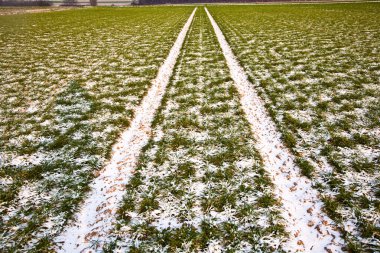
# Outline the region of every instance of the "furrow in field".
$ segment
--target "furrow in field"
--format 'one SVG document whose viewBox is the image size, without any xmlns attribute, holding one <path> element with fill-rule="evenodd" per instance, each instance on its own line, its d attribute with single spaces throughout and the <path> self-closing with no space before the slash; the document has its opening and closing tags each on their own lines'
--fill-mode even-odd
<svg viewBox="0 0 380 253">
<path fill-rule="evenodd" d="M 299 169 L 296 165 L 293 156 L 284 145 L 281 139 L 281 135 L 277 130 L 275 124 L 267 113 L 263 102 L 249 81 L 245 72 L 236 59 L 222 32 L 208 10 L 206 9 L 209 18 L 213 26 L 219 42 L 221 46 L 233 79 L 240 95 L 242 107 L 251 126 L 252 131 L 257 141 L 256 146 L 263 159 L 266 171 L 270 174 L 275 186 L 275 191 L 276 195 L 281 201 L 283 208 L 282 214 L 287 222 L 287 229 L 290 233 L 290 239 L 283 248 L 292 251 L 321 252 L 328 250 L 333 250 L 340 253 L 343 242 L 340 235 L 331 219 L 321 211 L 322 203 L 319 199 L 317 191 L 313 189 L 310 180 L 300 175 Z"/>
<path fill-rule="evenodd" d="M 158 72 L 157 76 L 147 94 L 142 101 L 140 106 L 136 109 L 135 116 L 130 126 L 121 136 L 118 142 L 114 145 L 112 158 L 107 166 L 99 172 L 99 176 L 94 181 L 91 185 L 91 190 L 81 209 L 76 218 L 76 223 L 66 229 L 62 235 L 56 238 L 59 251 L 66 252 L 77 252 L 94 247 L 102 247 L 109 237 L 109 233 L 115 222 L 115 215 L 118 205 L 121 200 L 125 190 L 125 186 L 134 170 L 142 147 L 146 145 L 150 137 L 151 131 L 151 124 L 156 111 L 160 105 L 163 96 L 172 73 L 183 43 L 192 21 L 197 8 L 195 8 L 177 38 L 168 56 Z"/>
<path fill-rule="evenodd" d="M 286 238 L 279 213 L 279 202 L 273 196 L 271 182 L 262 166 L 261 160 L 254 146 L 254 140 L 239 101 L 239 96 L 230 77 L 228 68 L 210 23 L 203 8 L 196 15 L 161 107 L 157 114 L 152 127 L 153 135 L 140 158 L 138 168 L 127 186 L 123 204 L 118 211 L 119 217 L 114 236 L 119 239 L 109 245 L 109 249 L 132 252 L 281 252 L 281 244 Z"/>
</svg>

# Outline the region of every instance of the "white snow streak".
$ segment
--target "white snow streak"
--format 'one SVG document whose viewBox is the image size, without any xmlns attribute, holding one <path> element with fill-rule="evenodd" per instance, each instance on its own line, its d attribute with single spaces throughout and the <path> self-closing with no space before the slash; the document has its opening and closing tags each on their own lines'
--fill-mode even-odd
<svg viewBox="0 0 380 253">
<path fill-rule="evenodd" d="M 264 104 L 256 92 L 253 85 L 249 82 L 246 74 L 236 59 L 222 32 L 213 18 L 206 8 L 205 9 L 216 34 L 237 89 L 240 95 L 241 103 L 247 118 L 251 126 L 252 131 L 257 142 L 256 146 L 263 159 L 265 169 L 270 175 L 275 185 L 275 193 L 282 203 L 283 209 L 282 215 L 287 222 L 287 230 L 290 235 L 288 242 L 283 246 L 285 250 L 292 252 L 323 252 L 327 251 L 338 252 L 342 252 L 341 248 L 344 242 L 332 221 L 321 209 L 322 203 L 318 197 L 317 191 L 313 189 L 310 180 L 300 175 L 299 169 L 295 164 L 293 156 L 281 141 L 281 135 L 277 130 L 275 125 L 266 111 Z"/>
<path fill-rule="evenodd" d="M 115 218 L 118 205 L 122 198 L 125 192 L 125 187 L 137 164 L 140 151 L 148 142 L 151 132 L 151 124 L 156 111 L 159 107 L 182 46 L 196 11 L 196 7 L 179 34 L 168 56 L 158 72 L 157 76 L 147 94 L 143 99 L 140 106 L 135 110 L 135 117 L 132 122 L 130 127 L 123 133 L 117 143 L 114 145 L 112 158 L 107 166 L 99 172 L 99 176 L 95 179 L 91 185 L 91 190 L 80 211 L 76 217 L 76 222 L 65 230 L 55 241 L 58 246 L 57 251 L 62 252 L 88 252 L 92 249 L 101 249 L 102 245 L 107 242 L 107 238 L 115 223 Z"/>
</svg>

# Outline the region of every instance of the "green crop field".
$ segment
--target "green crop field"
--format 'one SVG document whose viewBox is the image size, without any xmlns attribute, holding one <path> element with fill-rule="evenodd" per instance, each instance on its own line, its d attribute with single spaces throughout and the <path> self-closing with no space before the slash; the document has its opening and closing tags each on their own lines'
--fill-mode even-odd
<svg viewBox="0 0 380 253">
<path fill-rule="evenodd" d="M 1 214 L 0 222 L 1 232 L 0 250 L 25 249 L 30 246 L 37 250 L 50 242 L 51 235 L 57 232 L 74 213 L 96 171 L 101 168 L 109 157 L 111 147 L 122 130 L 128 126 L 134 114 L 134 110 L 146 92 L 159 67 L 165 58 L 183 24 L 193 8 L 180 7 L 176 8 L 124 8 L 117 9 L 105 8 L 67 11 L 48 13 L 4 16 L 0 17 L 0 78 L 1 88 L 0 101 L 1 163 L 0 174 L 2 186 L 0 190 Z M 50 227 L 42 227 L 48 220 Z"/>
<path fill-rule="evenodd" d="M 325 5 L 279 6 L 256 6 L 214 7 L 210 8 L 235 53 L 263 98 L 270 113 L 277 123 L 283 134 L 284 140 L 298 157 L 299 165 L 304 175 L 311 178 L 322 195 L 327 211 L 346 233 L 346 238 L 354 249 L 363 250 L 379 243 L 380 235 L 379 221 L 380 201 L 380 176 L 379 172 L 380 158 L 380 31 L 380 4 L 330 4 Z M 332 166 L 319 166 L 326 161 Z"/>
<path fill-rule="evenodd" d="M 380 252 L 380 3 L 342 3 L 331 4 L 209 5 L 205 11 L 204 6 L 97 7 L 26 13 L 0 7 L 0 252 L 108 252 Z M 99 203 L 85 202 L 99 196 Z M 258 110 L 253 115 L 247 105 Z"/>
<path fill-rule="evenodd" d="M 165 251 L 199 251 L 203 249 L 216 250 L 221 246 L 232 252 L 246 248 L 265 250 L 271 247 L 278 249 L 283 230 L 278 217 L 277 200 L 273 198 L 270 180 L 262 168 L 260 158 L 254 147 L 254 142 L 238 100 L 238 95 L 229 76 L 228 69 L 209 21 L 204 10 L 198 10 L 179 59 L 162 106 L 157 114 L 153 126 L 154 133 L 140 160 L 140 168 L 131 180 L 122 206 L 119 211 L 120 219 L 118 226 L 120 241 L 142 252 Z M 122 238 L 143 238 L 138 244 Z M 257 222 L 256 226 L 249 226 L 253 222 Z M 158 218 L 160 224 L 154 224 Z M 179 222 L 187 225 L 179 226 Z M 268 236 L 268 240 L 261 239 Z"/>
</svg>

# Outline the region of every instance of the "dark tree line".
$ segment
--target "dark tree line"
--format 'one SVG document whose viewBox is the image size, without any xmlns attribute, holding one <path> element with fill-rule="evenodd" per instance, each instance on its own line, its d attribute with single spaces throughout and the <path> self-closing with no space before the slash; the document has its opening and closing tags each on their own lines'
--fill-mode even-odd
<svg viewBox="0 0 380 253">
<path fill-rule="evenodd" d="M 51 6 L 52 4 L 52 2 L 48 0 L 0 0 L 0 6 Z M 80 6 L 77 0 L 63 0 L 61 6 Z M 89 0 L 90 5 L 93 6 L 97 6 L 97 0 Z"/>
<path fill-rule="evenodd" d="M 264 2 L 289 2 L 293 0 L 137 0 L 133 2 L 135 3 L 134 4 L 146 5 L 163 4 L 178 4 L 197 3 L 252 3 L 259 2 L 257 3 Z"/>
<path fill-rule="evenodd" d="M 53 3 L 47 0 L 29 0 L 25 1 L 15 0 L 0 0 L 0 6 L 51 6 L 52 4 Z"/>
</svg>

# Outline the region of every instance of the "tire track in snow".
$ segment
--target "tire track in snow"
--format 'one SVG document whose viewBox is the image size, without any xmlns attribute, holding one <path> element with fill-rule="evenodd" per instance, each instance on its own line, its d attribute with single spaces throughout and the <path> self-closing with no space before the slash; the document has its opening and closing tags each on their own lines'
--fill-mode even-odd
<svg viewBox="0 0 380 253">
<path fill-rule="evenodd" d="M 205 9 L 214 29 L 226 60 L 233 80 L 239 93 L 242 106 L 250 125 L 254 136 L 256 140 L 257 148 L 263 159 L 265 169 L 270 175 L 275 186 L 275 194 L 281 201 L 284 211 L 281 213 L 287 222 L 286 226 L 289 233 L 289 239 L 283 247 L 286 251 L 295 252 L 342 252 L 343 240 L 332 220 L 321 210 L 322 203 L 318 196 L 318 192 L 312 188 L 311 182 L 308 178 L 301 176 L 293 156 L 282 142 L 281 135 L 277 130 L 275 124 L 267 113 L 263 102 L 254 89 L 254 85 L 249 82 L 246 74 L 234 55 L 225 38 L 222 32 L 213 18 L 206 8 Z"/>
<path fill-rule="evenodd" d="M 179 34 L 168 56 L 158 72 L 157 77 L 153 80 L 152 85 L 147 94 L 143 99 L 140 106 L 136 109 L 135 116 L 129 128 L 123 133 L 118 141 L 113 147 L 113 154 L 109 163 L 106 167 L 99 172 L 99 176 L 93 181 L 88 197 L 83 204 L 80 211 L 76 216 L 76 222 L 64 230 L 62 234 L 55 239 L 57 246 L 56 250 L 59 252 L 87 252 L 93 249 L 101 249 L 104 244 L 108 241 L 107 237 L 112 229 L 116 222 L 115 218 L 118 205 L 122 198 L 125 192 L 125 186 L 134 170 L 137 164 L 139 155 L 141 150 L 148 142 L 151 132 L 151 125 L 156 111 L 160 105 L 168 83 L 172 74 L 176 61 L 178 57 L 197 8 L 195 8 Z"/>
</svg>

